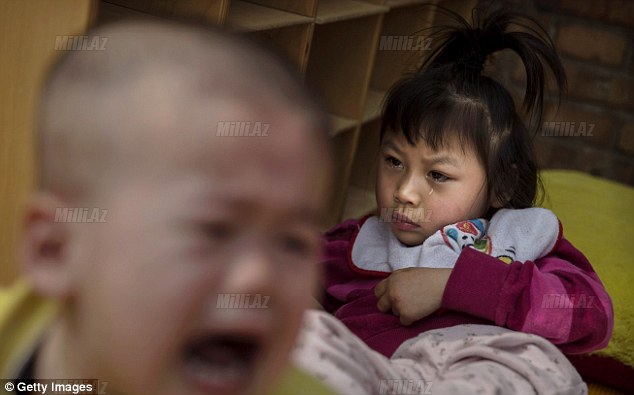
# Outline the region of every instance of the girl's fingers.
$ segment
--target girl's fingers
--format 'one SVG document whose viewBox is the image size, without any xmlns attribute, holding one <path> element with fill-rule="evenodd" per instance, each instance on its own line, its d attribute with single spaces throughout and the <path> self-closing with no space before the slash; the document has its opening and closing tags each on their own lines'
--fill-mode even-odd
<svg viewBox="0 0 634 395">
<path fill-rule="evenodd" d="M 377 285 L 374 290 L 375 296 L 379 299 L 382 297 L 386 290 L 387 286 L 386 281 L 388 280 L 386 279 L 385 279 L 380 282 Z"/>
<path fill-rule="evenodd" d="M 400 316 L 400 321 L 402 325 L 407 326 L 411 325 L 414 321 L 404 316 Z"/>
<path fill-rule="evenodd" d="M 391 307 L 392 314 L 397 317 L 400 317 L 400 313 L 394 304 L 392 304 Z"/>
<path fill-rule="evenodd" d="M 386 313 L 393 309 L 390 301 L 388 297 L 385 295 L 378 299 L 377 306 L 377 307 L 381 312 Z"/>
</svg>

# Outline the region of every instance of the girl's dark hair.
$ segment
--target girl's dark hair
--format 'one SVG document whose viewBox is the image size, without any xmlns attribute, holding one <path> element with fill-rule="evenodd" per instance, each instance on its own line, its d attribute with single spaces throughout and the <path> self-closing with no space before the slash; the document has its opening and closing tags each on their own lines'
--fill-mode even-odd
<svg viewBox="0 0 634 395">
<path fill-rule="evenodd" d="M 532 206 L 536 198 L 539 182 L 537 166 L 531 139 L 541 128 L 546 65 L 553 72 L 560 94 L 566 89 L 566 77 L 559 58 L 550 39 L 542 27 L 531 18 L 506 10 L 487 12 L 476 8 L 472 14 L 472 24 L 453 11 L 438 7 L 438 10 L 449 15 L 458 25 L 436 27 L 431 36 L 434 48 L 418 71 L 396 83 L 389 91 L 384 105 L 381 129 L 381 141 L 387 131 L 403 134 L 409 144 L 414 145 L 421 139 L 434 150 L 443 147 L 451 141 L 458 141 L 462 147 L 470 147 L 475 151 L 486 169 L 488 193 L 507 208 L 524 208 Z M 503 49 L 511 49 L 521 58 L 526 72 L 526 88 L 522 106 L 528 115 L 528 128 L 517 113 L 512 97 L 500 83 L 482 74 L 487 56 Z"/>
</svg>

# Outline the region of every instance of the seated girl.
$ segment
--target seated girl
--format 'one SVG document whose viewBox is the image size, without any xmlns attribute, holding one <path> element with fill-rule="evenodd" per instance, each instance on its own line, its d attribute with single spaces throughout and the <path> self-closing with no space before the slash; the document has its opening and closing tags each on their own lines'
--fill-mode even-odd
<svg viewBox="0 0 634 395">
<path fill-rule="evenodd" d="M 546 69 L 550 69 L 561 93 L 567 85 L 564 70 L 549 38 L 534 21 L 504 10 L 485 14 L 476 9 L 473 26 L 454 13 L 459 26 L 442 28 L 433 41 L 438 44 L 418 72 L 398 82 L 389 92 L 384 108 L 376 189 L 377 202 L 381 215 L 343 222 L 326 234 L 324 307 L 345 325 L 346 329 L 322 315 L 312 320 L 312 328 L 322 326 L 322 336 L 337 333 L 337 347 L 324 346 L 325 339 L 311 341 L 308 334 L 295 353 L 300 365 L 325 377 L 334 373 L 327 365 L 333 362 L 340 370 L 360 373 L 353 382 L 375 392 L 380 384 L 368 387 L 366 375 L 352 365 L 361 362 L 385 379 L 394 376 L 440 381 L 438 372 L 451 368 L 447 359 L 440 358 L 434 374 L 420 371 L 422 365 L 429 364 L 431 348 L 419 345 L 432 334 L 470 341 L 496 349 L 488 341 L 490 335 L 512 337 L 516 347 L 524 338 L 527 344 L 513 350 L 514 356 L 497 367 L 511 370 L 528 380 L 528 387 L 577 391 L 578 375 L 552 343 L 565 353 L 583 353 L 605 347 L 612 332 L 613 314 L 610 298 L 586 257 L 564 238 L 561 224 L 550 211 L 534 207 L 540 183 L 530 135 L 540 130 Z M 527 83 L 523 103 L 531 121 L 526 125 L 521 119 L 510 94 L 500 83 L 482 73 L 487 57 L 506 48 L 518 53 L 526 69 Z M 392 369 L 394 358 L 419 361 L 415 373 Z M 301 349 L 307 344 L 317 347 L 326 363 L 323 369 Z M 478 388 L 509 389 L 498 380 L 486 379 Z M 470 366 L 463 375 L 482 375 L 481 368 Z M 467 329 L 443 332 L 442 328 L 471 324 Z M 563 383 L 555 383 L 548 370 L 557 371 Z M 536 349 L 540 351 L 530 356 L 521 352 Z M 526 360 L 552 362 L 529 364 Z M 454 346 L 449 342 L 442 353 Z M 534 369 L 546 369 L 537 375 Z"/>
</svg>

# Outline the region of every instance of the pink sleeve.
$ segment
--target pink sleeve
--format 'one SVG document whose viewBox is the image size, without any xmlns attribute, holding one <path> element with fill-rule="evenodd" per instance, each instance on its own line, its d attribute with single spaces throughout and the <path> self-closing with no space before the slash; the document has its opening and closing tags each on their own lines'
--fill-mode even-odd
<svg viewBox="0 0 634 395">
<path fill-rule="evenodd" d="M 332 314 L 345 303 L 347 290 L 348 289 L 340 284 L 344 284 L 354 279 L 354 273 L 351 273 L 347 264 L 347 255 L 351 238 L 357 228 L 359 221 L 352 219 L 340 223 L 324 234 L 322 254 L 320 258 L 322 273 L 321 283 L 323 291 L 321 302 L 324 309 Z"/>
<path fill-rule="evenodd" d="M 535 261 L 515 262 L 509 264 L 470 248 L 465 248 L 458 259 L 445 289 L 442 306 L 446 308 L 464 312 L 493 321 L 498 325 L 515 330 L 539 335 L 558 345 L 563 352 L 571 354 L 583 353 L 603 348 L 607 345 L 612 332 L 614 316 L 610 298 L 588 260 L 566 240 L 562 240 L 552 253 Z"/>
</svg>

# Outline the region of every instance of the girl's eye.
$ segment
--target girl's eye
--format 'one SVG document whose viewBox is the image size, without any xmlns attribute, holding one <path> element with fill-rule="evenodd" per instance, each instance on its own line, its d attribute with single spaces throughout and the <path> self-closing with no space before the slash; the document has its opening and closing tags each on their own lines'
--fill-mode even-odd
<svg viewBox="0 0 634 395">
<path fill-rule="evenodd" d="M 429 175 L 435 182 L 439 182 L 440 183 L 445 182 L 449 180 L 449 178 L 443 174 L 435 171 L 431 171 L 429 174 Z"/>
<path fill-rule="evenodd" d="M 391 156 L 389 156 L 385 158 L 386 161 L 390 167 L 399 168 L 403 167 L 402 166 L 402 162 L 401 162 L 397 159 Z"/>
</svg>

